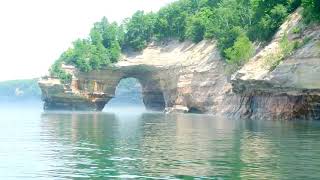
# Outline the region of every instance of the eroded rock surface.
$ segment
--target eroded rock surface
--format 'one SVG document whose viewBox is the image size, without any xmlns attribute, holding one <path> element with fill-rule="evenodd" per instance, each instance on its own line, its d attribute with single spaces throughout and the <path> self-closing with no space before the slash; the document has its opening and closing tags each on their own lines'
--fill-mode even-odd
<svg viewBox="0 0 320 180">
<path fill-rule="evenodd" d="M 69 107 L 68 109 L 86 109 L 77 107 L 88 105 L 88 110 L 100 110 L 114 96 L 117 85 L 121 79 L 130 77 L 138 79 L 142 86 L 143 101 L 147 109 L 156 110 L 180 111 L 181 108 L 185 112 L 191 111 L 209 112 L 214 110 L 215 104 L 219 104 L 222 100 L 222 95 L 224 95 L 225 85 L 229 91 L 230 85 L 226 82 L 227 78 L 224 74 L 224 64 L 219 55 L 214 42 L 206 41 L 196 44 L 188 42 L 180 43 L 176 41 L 172 41 L 165 44 L 148 46 L 142 53 L 131 53 L 125 54 L 121 60 L 112 67 L 108 67 L 100 70 L 87 73 L 80 72 L 69 66 L 64 67 L 69 73 L 73 74 L 72 83 L 69 85 L 63 85 L 56 79 L 48 78 L 44 78 L 39 82 L 45 103 L 45 108 L 50 109 L 58 108 L 62 109 Z"/>
<path fill-rule="evenodd" d="M 297 11 L 291 16 L 287 22 L 282 25 L 272 42 L 261 51 L 254 57 L 241 69 L 233 76 L 232 80 L 233 90 L 242 96 L 247 98 L 246 108 L 250 117 L 277 119 L 320 119 L 320 68 L 320 26 L 315 26 L 307 28 L 302 32 L 299 35 L 292 33 L 292 29 L 298 26 L 302 18 Z M 271 68 L 270 57 L 275 57 L 273 54 L 279 53 L 280 45 L 280 41 L 284 34 L 288 36 L 289 42 L 300 40 L 302 45 L 289 56 L 284 59 L 280 64 L 273 69 Z"/>
<path fill-rule="evenodd" d="M 68 85 L 61 84 L 58 79 L 44 78 L 39 83 L 41 88 L 46 109 L 102 110 L 105 104 L 114 96 L 117 85 L 121 79 L 132 77 L 138 79 L 142 86 L 143 96 L 143 101 L 147 109 L 158 110 L 169 112 L 179 112 L 208 113 L 227 116 L 264 119 L 320 119 L 320 26 L 305 29 L 300 35 L 290 33 L 294 27 L 299 24 L 301 17 L 297 11 L 282 26 L 269 45 L 263 48 L 242 68 L 231 77 L 225 73 L 225 62 L 221 57 L 214 41 L 203 41 L 197 44 L 186 42 L 173 41 L 162 44 L 151 44 L 140 53 L 126 53 L 114 67 L 107 67 L 100 70 L 87 73 L 82 73 L 71 67 L 66 66 L 65 69 L 73 75 L 72 83 Z M 308 38 L 301 47 L 286 58 L 277 66 L 273 68 L 267 60 L 279 51 L 281 38 L 287 33 L 289 40 L 299 39 L 303 40 Z"/>
</svg>

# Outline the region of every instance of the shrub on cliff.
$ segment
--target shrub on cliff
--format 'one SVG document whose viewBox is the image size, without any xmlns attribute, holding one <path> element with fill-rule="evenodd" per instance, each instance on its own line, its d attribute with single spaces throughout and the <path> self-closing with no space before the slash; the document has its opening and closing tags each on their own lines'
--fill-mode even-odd
<svg viewBox="0 0 320 180">
<path fill-rule="evenodd" d="M 50 73 L 64 80 L 68 80 L 69 76 L 61 69 L 61 63 L 70 64 L 76 66 L 80 71 L 87 72 L 99 69 L 104 66 L 117 62 L 118 58 L 120 57 L 121 49 L 120 45 L 123 41 L 124 35 L 122 27 L 117 25 L 116 23 L 109 23 L 105 17 L 99 22 L 95 23 L 93 27 L 90 32 L 90 37 L 86 39 L 79 39 L 73 42 L 73 46 L 63 53 L 57 61 L 51 66 Z"/>
<path fill-rule="evenodd" d="M 249 39 L 245 34 L 242 34 L 238 36 L 233 46 L 225 50 L 226 57 L 228 58 L 227 62 L 230 64 L 234 64 L 239 66 L 243 64 L 253 55 L 254 51 L 254 47 L 250 40 Z"/>
<path fill-rule="evenodd" d="M 303 14 L 307 23 L 314 22 L 320 22 L 320 0 L 302 0 L 302 5 L 304 8 Z"/>
<path fill-rule="evenodd" d="M 72 76 L 64 71 L 61 67 L 62 66 L 62 62 L 60 61 L 56 61 L 51 67 L 49 70 L 51 76 L 56 77 L 60 79 L 62 83 L 69 83 L 71 80 Z"/>
</svg>

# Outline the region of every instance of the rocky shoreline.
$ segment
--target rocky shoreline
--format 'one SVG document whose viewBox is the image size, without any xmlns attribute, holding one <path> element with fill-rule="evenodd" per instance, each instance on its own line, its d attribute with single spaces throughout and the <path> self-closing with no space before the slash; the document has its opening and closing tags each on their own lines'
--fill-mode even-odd
<svg viewBox="0 0 320 180">
<path fill-rule="evenodd" d="M 172 41 L 164 44 L 151 44 L 140 53 L 128 53 L 123 55 L 122 59 L 112 67 L 107 67 L 100 70 L 84 73 L 70 66 L 66 66 L 63 68 L 73 76 L 71 84 L 61 84 L 59 80 L 52 77 L 47 77 L 40 80 L 39 85 L 42 91 L 42 98 L 45 103 L 44 108 L 48 110 L 52 109 L 75 110 L 86 110 L 101 111 L 107 102 L 114 97 L 116 87 L 121 79 L 132 77 L 138 79 L 142 86 L 143 101 L 147 109 L 170 112 L 195 112 L 243 118 L 262 119 L 320 119 L 320 26 L 307 29 L 298 36 L 290 31 L 298 25 L 301 18 L 296 12 L 281 26 L 278 32 L 270 43 L 262 49 L 247 63 L 231 77 L 225 73 L 226 65 L 219 52 L 214 41 L 204 41 L 197 43 Z M 289 41 L 303 40 L 308 39 L 303 45 L 283 60 L 274 68 L 268 57 L 274 57 L 278 52 L 280 40 L 284 35 L 288 35 Z"/>
</svg>

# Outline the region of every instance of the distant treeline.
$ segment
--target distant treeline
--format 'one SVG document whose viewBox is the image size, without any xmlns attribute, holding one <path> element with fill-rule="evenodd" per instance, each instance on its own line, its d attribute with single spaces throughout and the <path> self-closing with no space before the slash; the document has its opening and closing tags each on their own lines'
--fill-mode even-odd
<svg viewBox="0 0 320 180">
<path fill-rule="evenodd" d="M 39 99 L 41 95 L 41 92 L 39 87 L 37 83 L 37 79 L 27 79 L 25 80 L 12 80 L 8 81 L 0 82 L 0 100 L 15 100 L 34 99 Z"/>
<path fill-rule="evenodd" d="M 71 76 L 60 69 L 62 63 L 74 65 L 82 71 L 87 72 L 117 62 L 122 50 L 131 49 L 138 51 L 143 50 L 150 41 L 164 41 L 172 39 L 177 39 L 181 41 L 187 40 L 191 40 L 196 43 L 204 39 L 213 39 L 217 40 L 221 53 L 230 64 L 241 64 L 251 57 L 254 51 L 253 42 L 257 41 L 262 42 L 269 41 L 277 30 L 287 17 L 291 13 L 301 5 L 304 7 L 304 15 L 307 23 L 314 22 L 320 20 L 320 0 L 179 0 L 162 8 L 156 13 L 145 13 L 142 11 L 137 11 L 132 17 L 127 18 L 122 24 L 110 23 L 105 16 L 100 22 L 95 23 L 88 38 L 84 39 L 79 39 L 74 42 L 72 47 L 62 54 L 60 58 L 54 63 L 50 70 L 51 74 L 65 81 L 70 80 Z"/>
</svg>

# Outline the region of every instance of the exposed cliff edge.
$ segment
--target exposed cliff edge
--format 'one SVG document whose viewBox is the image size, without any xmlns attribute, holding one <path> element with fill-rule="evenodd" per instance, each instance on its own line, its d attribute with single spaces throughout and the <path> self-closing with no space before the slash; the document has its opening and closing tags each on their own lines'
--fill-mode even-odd
<svg viewBox="0 0 320 180">
<path fill-rule="evenodd" d="M 112 67 L 108 67 L 100 70 L 87 73 L 80 72 L 72 67 L 68 66 L 63 67 L 74 76 L 70 85 L 61 84 L 59 80 L 51 77 L 45 77 L 39 83 L 46 109 L 102 110 L 104 106 L 114 95 L 116 87 L 121 79 L 131 77 L 138 79 L 142 85 L 143 93 L 143 98 L 146 108 L 154 110 L 164 110 L 168 112 L 196 112 L 256 118 L 254 117 L 273 119 L 313 118 L 320 119 L 320 27 L 307 28 L 298 35 L 291 33 L 292 29 L 298 25 L 301 18 L 298 13 L 294 13 L 282 26 L 271 42 L 254 56 L 245 66 L 233 75 L 231 80 L 224 70 L 226 65 L 213 41 L 203 41 L 197 44 L 186 42 L 171 41 L 165 44 L 151 44 L 140 53 L 130 53 L 124 54 L 121 60 Z M 300 47 L 276 66 L 273 61 L 278 53 L 280 38 L 287 34 L 289 40 L 300 40 L 304 42 Z M 308 41 L 303 40 L 308 37 Z"/>
<path fill-rule="evenodd" d="M 232 79 L 233 91 L 247 99 L 246 105 L 248 110 L 247 114 L 251 117 L 278 119 L 320 119 L 320 26 L 307 27 L 302 31 L 298 33 L 294 33 L 294 29 L 301 27 L 301 17 L 297 11 L 281 26 L 271 43 L 258 53 L 241 69 L 233 75 Z M 296 42 L 300 42 L 299 48 L 293 51 L 288 57 L 284 57 L 283 61 L 275 62 L 282 56 L 280 47 L 281 39 L 286 35 L 290 43 Z M 275 68 L 273 62 L 280 63 Z"/>
<path fill-rule="evenodd" d="M 214 43 L 209 41 L 205 41 L 195 44 L 188 42 L 181 43 L 177 41 L 172 41 L 165 44 L 157 45 L 150 45 L 140 53 L 130 53 L 123 55 L 122 59 L 112 67 L 109 67 L 96 71 L 85 73 L 79 71 L 70 66 L 64 66 L 64 69 L 73 75 L 72 81 L 70 85 L 61 84 L 58 79 L 47 77 L 39 81 L 45 103 L 45 109 L 66 109 L 99 110 L 103 109 L 104 105 L 114 96 L 115 90 L 117 85 L 121 79 L 131 77 L 138 79 L 142 85 L 143 93 L 143 98 L 146 108 L 154 110 L 162 110 L 167 109 L 168 111 L 179 109 L 183 111 L 188 111 L 192 109 L 204 112 L 210 111 L 211 108 L 220 101 L 218 95 L 222 94 L 222 90 L 227 83 L 223 71 L 224 64 Z"/>
</svg>

